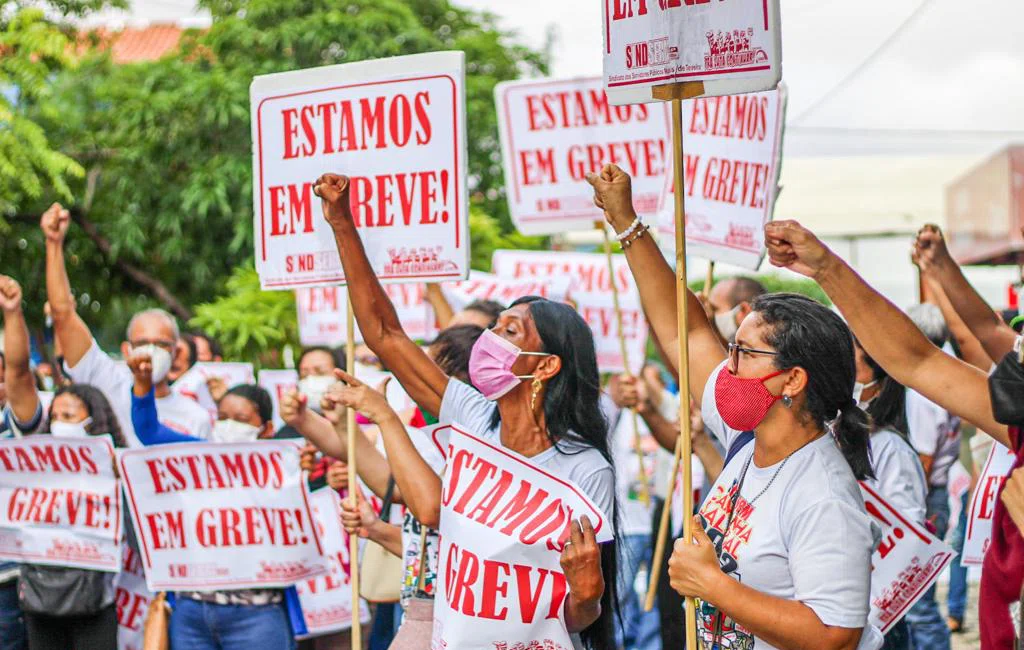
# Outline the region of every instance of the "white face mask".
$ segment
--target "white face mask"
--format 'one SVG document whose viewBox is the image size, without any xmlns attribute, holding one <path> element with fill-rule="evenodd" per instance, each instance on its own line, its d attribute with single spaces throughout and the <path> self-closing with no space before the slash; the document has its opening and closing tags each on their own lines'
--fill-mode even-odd
<svg viewBox="0 0 1024 650">
<path fill-rule="evenodd" d="M 50 432 L 54 437 L 69 438 L 80 438 L 89 436 L 87 428 L 92 422 L 92 418 L 88 417 L 82 421 L 75 423 L 71 423 L 59 421 L 54 421 L 50 423 Z"/>
<path fill-rule="evenodd" d="M 299 380 L 297 387 L 298 391 L 307 397 L 307 406 L 315 412 L 321 412 L 321 401 L 328 390 L 337 380 L 333 375 L 311 375 Z"/>
<path fill-rule="evenodd" d="M 154 384 L 159 384 L 166 378 L 171 368 L 172 359 L 170 353 L 162 348 L 153 344 L 146 345 L 133 348 L 132 355 L 145 354 L 149 355 L 152 365 L 152 380 Z"/>
<path fill-rule="evenodd" d="M 736 321 L 736 317 L 740 309 L 740 305 L 738 305 L 727 312 L 716 314 L 714 318 L 716 327 L 723 338 L 730 342 L 735 342 L 735 337 L 738 330 L 738 325 Z"/>
<path fill-rule="evenodd" d="M 229 443 L 252 442 L 257 440 L 260 432 L 260 428 L 247 423 L 241 422 L 231 419 L 221 419 L 214 424 L 211 435 L 211 441 L 221 443 Z"/>
<path fill-rule="evenodd" d="M 864 391 L 876 385 L 879 381 L 875 380 L 864 385 L 859 382 L 855 382 L 853 394 L 853 398 L 862 409 L 867 407 L 871 400 L 863 401 L 862 403 L 862 396 Z"/>
<path fill-rule="evenodd" d="M 48 392 L 52 392 L 54 389 L 54 378 L 51 376 L 43 376 L 41 379 L 42 386 L 44 391 Z"/>
</svg>

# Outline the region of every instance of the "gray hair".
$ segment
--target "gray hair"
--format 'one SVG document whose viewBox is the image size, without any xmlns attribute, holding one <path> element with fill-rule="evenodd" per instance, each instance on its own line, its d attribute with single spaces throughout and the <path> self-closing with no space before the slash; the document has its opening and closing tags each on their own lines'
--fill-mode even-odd
<svg viewBox="0 0 1024 650">
<path fill-rule="evenodd" d="M 945 319 L 939 307 L 932 304 L 924 303 L 911 306 L 907 311 L 907 315 L 928 339 L 935 345 L 941 348 L 949 341 L 951 335 Z"/>
<path fill-rule="evenodd" d="M 177 341 L 180 337 L 180 332 L 178 324 L 174 316 L 165 310 L 158 308 L 152 308 L 135 313 L 131 319 L 126 329 L 125 338 L 127 341 L 131 341 L 131 332 L 138 319 L 149 316 L 157 316 L 165 319 L 172 330 L 174 340 Z"/>
</svg>

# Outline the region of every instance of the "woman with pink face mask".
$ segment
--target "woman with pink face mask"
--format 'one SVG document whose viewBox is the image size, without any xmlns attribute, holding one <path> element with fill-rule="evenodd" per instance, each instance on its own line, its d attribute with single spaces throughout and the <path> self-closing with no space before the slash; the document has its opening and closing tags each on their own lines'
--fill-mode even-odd
<svg viewBox="0 0 1024 650">
<path fill-rule="evenodd" d="M 704 648 L 741 648 L 745 650 L 803 647 L 832 650 L 880 647 L 881 635 L 867 624 L 873 537 L 857 481 L 870 476 L 867 417 L 854 400 L 855 364 L 852 334 L 838 316 L 812 299 L 790 293 L 759 296 L 736 332 L 735 343 L 723 348 L 695 294 L 688 292 L 689 384 L 693 398 L 699 401 L 706 429 L 716 435 L 727 450 L 743 431 L 754 431 L 754 444 L 743 447 L 719 475 L 695 518 L 694 543 L 677 539 L 670 563 L 671 586 L 682 595 L 697 599 L 697 629 Z M 632 207 L 630 177 L 616 166 L 606 165 L 601 174 L 587 177 L 595 190 L 595 200 L 616 232 L 625 233 L 624 250 L 653 330 L 673 359 L 678 351 L 675 275 Z"/>
<path fill-rule="evenodd" d="M 609 450 L 608 425 L 599 406 L 600 383 L 592 331 L 570 306 L 537 298 L 522 298 L 501 314 L 495 325 L 480 336 L 473 348 L 469 364 L 470 386 L 445 374 L 429 356 L 407 336 L 387 295 L 372 271 L 350 211 L 348 178 L 329 174 L 318 179 L 315 191 L 323 200 L 324 216 L 333 228 L 356 319 L 366 342 L 423 410 L 445 422 L 458 423 L 490 443 L 529 458 L 533 465 L 580 488 L 612 522 L 616 519 L 614 471 Z M 566 544 L 559 558 L 567 589 L 558 645 L 612 650 L 614 646 L 613 616 L 615 608 L 616 544 L 597 545 L 593 522 L 583 516 L 572 523 L 572 543 Z M 411 445 L 407 443 L 389 462 L 397 475 L 413 476 L 418 489 L 440 495 L 441 481 Z M 418 512 L 409 504 L 418 520 L 430 524 L 439 513 Z M 444 510 L 440 511 L 440 526 L 444 535 Z M 435 618 L 435 623 L 443 630 L 445 621 Z"/>
</svg>

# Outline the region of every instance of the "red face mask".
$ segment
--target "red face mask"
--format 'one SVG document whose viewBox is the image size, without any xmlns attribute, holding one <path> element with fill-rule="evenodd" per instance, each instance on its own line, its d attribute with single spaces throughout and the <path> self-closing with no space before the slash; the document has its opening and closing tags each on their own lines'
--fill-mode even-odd
<svg viewBox="0 0 1024 650">
<path fill-rule="evenodd" d="M 739 431 L 751 431 L 762 422 L 769 410 L 782 397 L 771 394 L 764 384 L 767 380 L 783 374 L 783 370 L 762 377 L 748 378 L 739 378 L 724 367 L 716 379 L 715 392 L 716 405 L 725 424 L 732 429 Z"/>
</svg>

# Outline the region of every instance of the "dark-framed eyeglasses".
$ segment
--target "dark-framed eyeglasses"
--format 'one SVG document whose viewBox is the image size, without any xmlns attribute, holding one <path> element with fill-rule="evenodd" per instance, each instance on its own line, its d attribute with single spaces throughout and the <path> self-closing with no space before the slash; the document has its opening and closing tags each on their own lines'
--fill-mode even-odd
<svg viewBox="0 0 1024 650">
<path fill-rule="evenodd" d="M 738 369 L 739 363 L 740 353 L 758 355 L 778 356 L 780 352 L 769 350 L 763 350 L 742 346 L 736 343 L 728 343 L 728 355 L 731 366 L 734 370 Z"/>
</svg>

